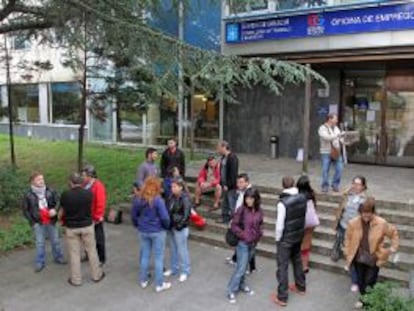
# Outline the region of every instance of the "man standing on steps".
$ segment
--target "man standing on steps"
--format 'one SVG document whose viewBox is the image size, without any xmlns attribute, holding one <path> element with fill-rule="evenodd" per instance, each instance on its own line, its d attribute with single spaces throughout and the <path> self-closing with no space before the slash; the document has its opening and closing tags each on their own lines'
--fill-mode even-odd
<svg viewBox="0 0 414 311">
<path fill-rule="evenodd" d="M 222 219 L 217 221 L 217 223 L 226 223 L 226 224 L 230 222 L 232 213 L 235 207 L 236 201 L 236 197 L 238 169 L 238 159 L 236 155 L 231 151 L 229 143 L 225 141 L 220 141 L 217 146 L 217 152 L 221 155 L 220 168 L 220 182 L 223 190 L 222 199 Z"/>
<path fill-rule="evenodd" d="M 167 143 L 168 145 L 167 149 L 162 153 L 160 165 L 161 169 L 161 177 L 164 178 L 168 177 L 169 173 L 172 169 L 172 168 L 177 167 L 179 171 L 180 175 L 184 180 L 185 176 L 185 156 L 184 152 L 177 147 L 177 142 L 175 138 L 170 138 Z"/>
<path fill-rule="evenodd" d="M 272 298 L 275 303 L 281 306 L 287 306 L 288 294 L 289 289 L 303 296 L 306 291 L 306 285 L 305 276 L 302 265 L 301 254 L 301 245 L 304 234 L 306 207 L 307 209 L 307 199 L 305 195 L 298 192 L 298 188 L 294 187 L 295 182 L 292 177 L 288 176 L 282 179 L 283 192 L 277 205 L 276 237 L 277 249 L 277 270 L 276 277 L 278 281 L 277 293 Z M 292 287 L 288 285 L 288 271 L 289 261 L 292 261 L 295 283 Z"/>
<path fill-rule="evenodd" d="M 92 191 L 92 204 L 91 208 L 92 212 L 92 219 L 94 224 L 96 244 L 97 251 L 99 259 L 101 265 L 105 264 L 106 260 L 105 236 L 103 223 L 106 206 L 106 192 L 104 184 L 97 178 L 97 173 L 93 165 L 86 165 L 82 171 L 82 176 L 84 179 L 84 189 Z"/>
<path fill-rule="evenodd" d="M 322 192 L 327 193 L 329 190 L 329 170 L 332 163 L 334 165 L 335 171 L 331 185 L 333 191 L 338 193 L 343 169 L 343 160 L 341 154 L 341 140 L 342 134 L 337 125 L 338 121 L 338 118 L 336 114 L 329 114 L 327 117 L 326 122 L 319 127 L 318 132 L 320 139 L 320 151 L 322 171 L 322 184 L 321 182 Z"/>
</svg>

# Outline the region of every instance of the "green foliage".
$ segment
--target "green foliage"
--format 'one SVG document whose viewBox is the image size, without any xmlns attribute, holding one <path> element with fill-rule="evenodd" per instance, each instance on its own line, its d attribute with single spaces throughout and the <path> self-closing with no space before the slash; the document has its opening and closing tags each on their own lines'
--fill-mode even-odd
<svg viewBox="0 0 414 311">
<path fill-rule="evenodd" d="M 6 166 L 2 166 L 4 167 L 0 167 L 0 212 L 9 212 L 14 209 L 20 206 L 21 201 L 23 194 L 24 188 L 24 184 L 21 179 L 17 175 L 13 169 Z"/>
<path fill-rule="evenodd" d="M 26 246 L 32 244 L 33 240 L 33 236 L 32 231 L 27 221 L 20 215 L 16 214 L 8 219 L 8 226 L 4 228 L 0 227 L 0 253 L 3 252 L 12 250 L 16 248 Z"/>
<path fill-rule="evenodd" d="M 369 311 L 414 311 L 414 301 L 399 295 L 396 291 L 397 286 L 388 282 L 383 283 L 377 283 L 372 290 L 371 288 L 366 295 L 361 298 L 364 304 L 364 310 Z"/>
</svg>

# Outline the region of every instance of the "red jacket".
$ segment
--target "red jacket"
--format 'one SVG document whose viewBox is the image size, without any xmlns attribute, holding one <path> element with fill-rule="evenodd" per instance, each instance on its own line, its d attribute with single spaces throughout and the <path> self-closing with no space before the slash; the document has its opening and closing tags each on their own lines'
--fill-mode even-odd
<svg viewBox="0 0 414 311">
<path fill-rule="evenodd" d="M 92 204 L 92 220 L 95 222 L 99 222 L 103 220 L 105 212 L 106 204 L 106 192 L 104 184 L 99 180 L 95 179 L 94 183 L 92 185 L 91 189 L 90 189 L 93 195 Z"/>
<path fill-rule="evenodd" d="M 210 183 L 211 187 L 214 187 L 220 184 L 220 165 L 218 164 L 214 167 L 213 174 L 214 178 L 212 182 Z M 199 184 L 203 183 L 207 181 L 208 169 L 204 169 L 206 168 L 203 166 L 199 173 L 198 178 L 198 182 Z"/>
</svg>

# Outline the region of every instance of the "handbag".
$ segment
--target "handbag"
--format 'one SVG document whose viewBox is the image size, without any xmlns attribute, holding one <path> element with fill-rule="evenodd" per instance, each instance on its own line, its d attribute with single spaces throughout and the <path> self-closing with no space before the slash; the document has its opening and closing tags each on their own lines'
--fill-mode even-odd
<svg viewBox="0 0 414 311">
<path fill-rule="evenodd" d="M 376 265 L 376 257 L 371 254 L 370 253 L 370 252 L 364 249 L 360 248 L 359 248 L 357 253 L 355 261 L 358 263 L 364 264 L 370 267 L 375 267 Z"/>
<path fill-rule="evenodd" d="M 231 226 L 227 229 L 225 236 L 225 240 L 228 245 L 232 247 L 234 247 L 238 245 L 239 239 L 237 235 L 232 231 Z M 243 216 L 244 218 L 244 209 L 243 207 L 239 207 L 243 209 L 242 210 L 240 217 L 240 221 L 239 224 L 240 228 L 244 229 Z"/>
<path fill-rule="evenodd" d="M 202 230 L 206 225 L 206 219 L 201 216 L 193 209 L 191 211 L 190 217 L 190 221 L 197 229 Z"/>
<path fill-rule="evenodd" d="M 336 148 L 332 145 L 332 144 L 331 142 L 330 157 L 333 160 L 337 160 L 340 156 L 340 150 Z"/>
<path fill-rule="evenodd" d="M 318 226 L 320 223 L 318 216 L 317 216 L 315 208 L 314 203 L 312 200 L 308 200 L 307 205 L 306 213 L 305 218 L 305 228 L 312 228 Z"/>
<path fill-rule="evenodd" d="M 123 220 L 122 219 L 123 213 L 121 210 L 117 210 L 113 208 L 110 208 L 105 216 L 105 218 L 106 222 L 114 224 L 121 224 Z"/>
</svg>

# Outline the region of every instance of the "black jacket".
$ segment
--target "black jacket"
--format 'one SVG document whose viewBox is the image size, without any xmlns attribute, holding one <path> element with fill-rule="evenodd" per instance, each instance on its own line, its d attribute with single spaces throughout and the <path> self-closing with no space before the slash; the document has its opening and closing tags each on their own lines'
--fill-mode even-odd
<svg viewBox="0 0 414 311">
<path fill-rule="evenodd" d="M 192 205 L 190 199 L 186 193 L 184 193 L 178 198 L 173 195 L 170 198 L 168 202 L 169 212 L 170 217 L 171 221 L 171 228 L 180 231 L 188 226 L 191 212 Z"/>
<path fill-rule="evenodd" d="M 23 200 L 22 204 L 23 214 L 25 218 L 29 221 L 30 226 L 32 226 L 36 223 L 40 223 L 40 216 L 39 211 L 38 198 L 36 194 L 30 189 L 26 194 Z M 57 208 L 58 204 L 58 194 L 53 190 L 47 187 L 46 190 L 46 198 L 48 205 L 48 209 Z M 51 223 L 54 224 L 57 220 L 57 216 L 51 218 Z"/>
<path fill-rule="evenodd" d="M 225 175 L 226 177 L 224 181 L 221 177 L 221 185 L 223 186 L 227 186 L 229 190 L 232 190 L 237 189 L 238 164 L 238 157 L 233 153 L 229 153 L 227 157 L 227 161 L 225 167 L 226 173 Z M 221 160 L 221 164 L 223 160 L 225 156 L 223 156 Z"/>
<path fill-rule="evenodd" d="M 286 213 L 284 229 L 282 237 L 280 241 L 281 244 L 286 247 L 289 247 L 302 242 L 304 234 L 305 220 L 306 211 L 307 205 L 307 199 L 305 195 L 300 193 L 299 194 L 291 195 L 285 193 L 281 193 L 280 200 L 286 208 Z"/>
<path fill-rule="evenodd" d="M 175 153 L 172 153 L 168 148 L 162 153 L 160 165 L 161 171 L 161 177 L 163 178 L 168 177 L 169 170 L 173 168 L 173 167 L 177 167 L 180 173 L 181 177 L 185 178 L 185 154 L 181 150 L 177 148 Z"/>
</svg>

